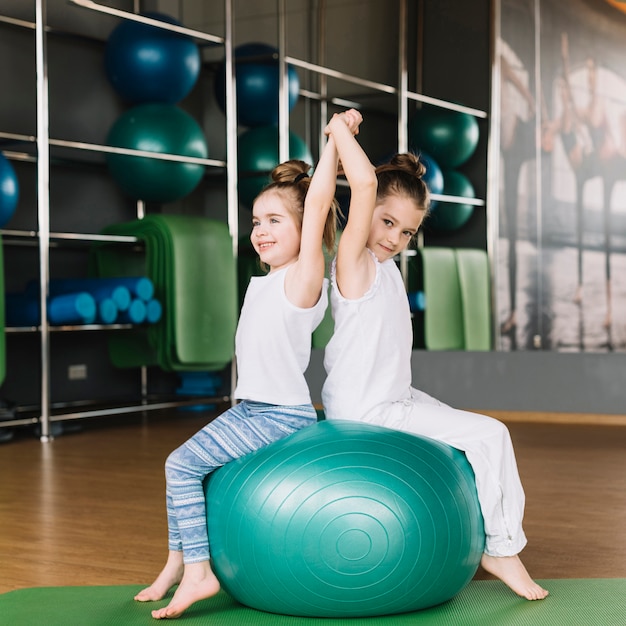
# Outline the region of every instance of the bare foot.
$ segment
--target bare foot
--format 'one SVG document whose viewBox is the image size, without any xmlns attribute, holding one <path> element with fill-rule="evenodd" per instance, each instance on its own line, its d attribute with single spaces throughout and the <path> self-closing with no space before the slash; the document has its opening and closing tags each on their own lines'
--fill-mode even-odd
<svg viewBox="0 0 626 626">
<path fill-rule="evenodd" d="M 166 607 L 152 611 L 152 617 L 156 619 L 162 619 L 177 618 L 188 608 L 196 602 L 216 595 L 220 590 L 220 584 L 212 570 L 208 561 L 185 565 L 183 577 L 171 601 Z"/>
<path fill-rule="evenodd" d="M 171 588 L 182 581 L 184 566 L 182 552 L 170 550 L 166 564 L 161 572 L 151 586 L 144 589 L 137 594 L 134 599 L 140 602 L 157 601 L 163 599 Z"/>
<path fill-rule="evenodd" d="M 529 600 L 540 600 L 545 598 L 549 592 L 533 581 L 520 559 L 518 555 L 507 557 L 494 557 L 483 553 L 481 561 L 481 566 L 488 572 L 492 574 L 501 580 L 517 594 Z"/>
</svg>

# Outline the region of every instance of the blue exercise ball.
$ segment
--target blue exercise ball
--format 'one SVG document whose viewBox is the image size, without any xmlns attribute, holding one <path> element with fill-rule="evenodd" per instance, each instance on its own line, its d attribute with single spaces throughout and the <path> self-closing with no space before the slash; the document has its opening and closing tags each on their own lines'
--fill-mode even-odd
<svg viewBox="0 0 626 626">
<path fill-rule="evenodd" d="M 270 125 L 252 128 L 239 135 L 238 142 L 238 170 L 239 174 L 238 187 L 239 199 L 242 204 L 251 210 L 254 201 L 259 192 L 271 181 L 270 174 L 273 168 L 279 164 L 279 132 L 277 126 Z M 305 141 L 296 134 L 289 131 L 289 158 L 302 160 L 308 163 L 313 163 L 312 155 Z"/>
<path fill-rule="evenodd" d="M 419 152 L 419 160 L 424 165 L 426 170 L 423 179 L 431 194 L 442 194 L 444 186 L 444 179 L 442 170 L 434 159 L 425 152 Z M 430 208 L 432 209 L 439 201 L 431 199 Z"/>
<path fill-rule="evenodd" d="M 207 143 L 202 129 L 192 116 L 175 105 L 154 103 L 136 106 L 122 114 L 110 129 L 107 141 L 110 146 L 199 158 L 208 158 Z M 163 203 L 177 200 L 189 194 L 199 183 L 204 173 L 205 165 L 118 154 L 107 154 L 107 164 L 112 175 L 123 190 L 134 199 Z"/>
<path fill-rule="evenodd" d="M 416 111 L 411 121 L 409 128 L 410 146 L 424 150 L 434 159 L 442 169 L 454 169 L 467 161 L 475 151 L 479 140 L 479 126 L 475 117 L 466 113 L 428 105 L 424 105 L 421 109 Z"/>
<path fill-rule="evenodd" d="M 279 101 L 279 72 L 278 59 L 273 57 L 279 52 L 276 48 L 263 43 L 246 43 L 235 48 L 235 74 L 237 105 L 237 120 L 239 125 L 251 127 L 278 123 Z M 289 111 L 293 109 L 298 99 L 300 83 L 298 74 L 295 67 L 288 65 L 287 72 Z M 216 78 L 215 87 L 217 101 L 221 109 L 225 112 L 225 71 L 223 63 Z"/>
<path fill-rule="evenodd" d="M 180 102 L 190 93 L 198 78 L 201 65 L 200 53 L 197 45 L 190 37 L 149 25 L 125 19 L 112 32 L 107 41 L 105 49 L 105 68 L 107 76 L 113 87 L 124 100 L 134 104 L 153 102 L 174 104 Z M 180 26 L 180 22 L 170 16 L 159 13 L 145 13 L 144 16 L 170 24 Z"/>
<path fill-rule="evenodd" d="M 459 201 L 444 201 L 431 208 L 425 223 L 427 227 L 439 231 L 452 231 L 457 230 L 466 224 L 473 214 L 475 205 Z M 443 190 L 443 195 L 471 198 L 475 198 L 475 192 L 472 183 L 463 173 L 453 170 L 443 172 L 444 185 Z"/>
<path fill-rule="evenodd" d="M 1 152 L 0 155 L 0 228 L 5 226 L 13 216 L 19 199 L 19 186 L 16 174 L 11 164 Z"/>
<path fill-rule="evenodd" d="M 271 613 L 312 617 L 367 617 L 409 612 L 440 604 L 456 595 L 474 576 L 484 549 L 484 530 L 472 470 L 463 453 L 433 440 L 358 422 L 333 420 L 320 422 L 220 468 L 204 483 L 209 512 L 207 522 L 214 570 L 224 589 L 243 605 Z"/>
</svg>

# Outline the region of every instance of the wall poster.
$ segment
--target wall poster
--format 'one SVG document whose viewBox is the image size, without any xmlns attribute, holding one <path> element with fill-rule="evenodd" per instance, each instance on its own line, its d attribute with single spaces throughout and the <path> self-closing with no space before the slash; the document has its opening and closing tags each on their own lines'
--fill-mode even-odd
<svg viewBox="0 0 626 626">
<path fill-rule="evenodd" d="M 493 250 L 499 350 L 545 349 L 566 352 L 626 352 L 626 0 L 499 0 L 496 30 L 496 61 L 494 66 L 499 75 L 499 113 L 493 117 L 499 139 L 498 206 Z"/>
</svg>

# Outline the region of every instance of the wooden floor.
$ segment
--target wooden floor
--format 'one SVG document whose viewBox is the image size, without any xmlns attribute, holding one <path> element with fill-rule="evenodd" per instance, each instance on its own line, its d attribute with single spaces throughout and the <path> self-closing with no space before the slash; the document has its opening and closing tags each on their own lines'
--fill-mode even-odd
<svg viewBox="0 0 626 626">
<path fill-rule="evenodd" d="M 150 583 L 163 564 L 166 554 L 163 464 L 168 453 L 207 421 L 204 415 L 173 411 L 168 415 L 126 418 L 126 422 L 113 421 L 81 422 L 79 432 L 67 433 L 44 445 L 33 435 L 20 435 L 0 446 L 0 592 L 31 586 L 138 584 Z M 626 427 L 527 423 L 509 423 L 527 496 L 525 528 L 530 542 L 521 556 L 535 578 L 626 578 Z M 477 578 L 487 577 L 479 570 Z"/>
</svg>

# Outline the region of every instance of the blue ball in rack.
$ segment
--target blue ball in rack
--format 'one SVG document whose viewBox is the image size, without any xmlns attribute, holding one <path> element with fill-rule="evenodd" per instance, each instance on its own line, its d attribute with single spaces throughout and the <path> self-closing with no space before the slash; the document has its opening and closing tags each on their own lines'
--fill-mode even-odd
<svg viewBox="0 0 626 626">
<path fill-rule="evenodd" d="M 236 65 L 235 71 L 237 106 L 237 120 L 240 125 L 250 127 L 274 124 L 278 123 L 279 101 L 279 68 L 277 59 L 272 57 L 279 51 L 275 48 L 263 43 L 248 43 L 239 46 L 234 50 Z M 290 112 L 298 101 L 300 82 L 296 67 L 288 64 L 287 71 L 288 108 Z M 223 63 L 216 77 L 215 90 L 218 105 L 225 112 L 225 73 Z"/>
<path fill-rule="evenodd" d="M 4 227 L 10 220 L 13 216 L 19 199 L 19 186 L 16 174 L 11 164 L 1 152 L 0 154 L 0 227 Z"/>
<path fill-rule="evenodd" d="M 184 99 L 190 92 L 196 83 L 200 72 L 201 60 L 198 46 L 190 37 L 150 25 L 124 19 L 111 33 L 105 46 L 105 68 L 107 76 L 113 87 L 125 101 L 138 104 L 152 102 L 175 104 Z M 182 24 L 170 16 L 159 13 L 145 13 L 143 16 L 177 26 Z"/>
</svg>

